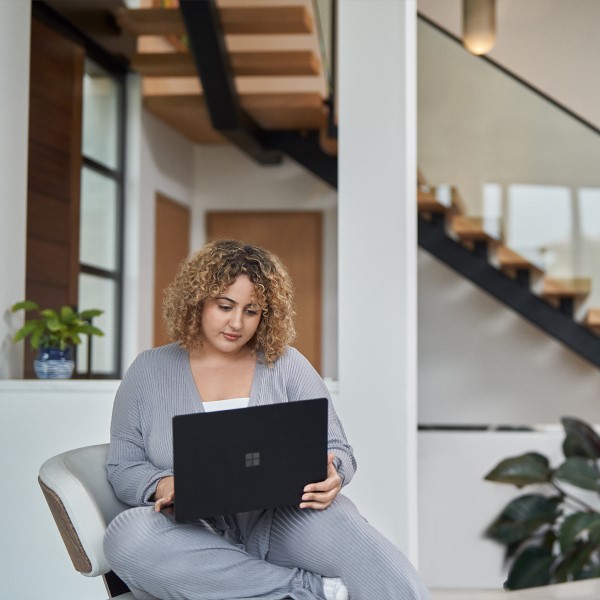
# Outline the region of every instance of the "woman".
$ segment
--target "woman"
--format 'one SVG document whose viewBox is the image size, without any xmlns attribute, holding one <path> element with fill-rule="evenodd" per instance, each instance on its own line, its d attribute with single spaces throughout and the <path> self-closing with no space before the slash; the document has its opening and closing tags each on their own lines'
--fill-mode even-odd
<svg viewBox="0 0 600 600">
<path fill-rule="evenodd" d="M 352 503 L 338 492 L 351 480 L 357 466 L 333 407 L 329 399 L 327 478 L 322 482 L 307 482 L 300 506 L 227 515 L 193 524 L 176 524 L 161 510 L 174 502 L 171 423 L 173 415 L 330 396 L 322 380 L 302 355 L 289 346 L 294 336 L 291 280 L 278 258 L 262 248 L 228 240 L 209 243 L 183 265 L 166 294 L 164 317 L 174 343 L 142 353 L 130 367 L 117 393 L 113 414 L 110 449 L 107 464 L 108 476 L 120 500 L 135 507 L 118 515 L 108 527 L 105 539 L 105 552 L 112 569 L 128 584 L 137 598 L 225 600 L 265 599 L 327 600 L 424 599 L 429 595 L 405 557 L 361 517 Z"/>
</svg>

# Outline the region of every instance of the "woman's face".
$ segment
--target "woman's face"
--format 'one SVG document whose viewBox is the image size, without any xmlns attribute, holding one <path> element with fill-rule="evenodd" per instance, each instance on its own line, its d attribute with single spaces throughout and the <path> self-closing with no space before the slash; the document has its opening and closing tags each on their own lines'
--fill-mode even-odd
<svg viewBox="0 0 600 600">
<path fill-rule="evenodd" d="M 211 350 L 224 354 L 237 354 L 252 338 L 260 323 L 262 311 L 256 300 L 254 285 L 246 275 L 240 275 L 230 287 L 220 296 L 206 300 L 203 306 L 201 322 L 203 335 L 202 340 L 204 350 Z"/>
</svg>

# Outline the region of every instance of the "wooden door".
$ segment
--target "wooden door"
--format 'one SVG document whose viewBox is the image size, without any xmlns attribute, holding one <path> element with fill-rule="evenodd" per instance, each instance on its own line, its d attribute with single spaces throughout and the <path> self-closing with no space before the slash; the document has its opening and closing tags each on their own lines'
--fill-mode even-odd
<svg viewBox="0 0 600 600">
<path fill-rule="evenodd" d="M 190 243 L 190 212 L 188 208 L 159 193 L 156 195 L 155 214 L 155 251 L 154 274 L 154 333 L 153 342 L 154 346 L 164 345 L 170 342 L 165 329 L 162 316 L 162 306 L 165 288 L 171 283 L 181 262 L 188 256 Z"/>
<path fill-rule="evenodd" d="M 296 300 L 296 323 L 297 337 L 293 345 L 320 371 L 321 366 L 322 317 L 322 214 L 318 212 L 234 212 L 207 212 L 206 223 L 207 240 L 232 238 L 259 245 L 275 253 L 286 266 L 293 280 Z"/>
</svg>

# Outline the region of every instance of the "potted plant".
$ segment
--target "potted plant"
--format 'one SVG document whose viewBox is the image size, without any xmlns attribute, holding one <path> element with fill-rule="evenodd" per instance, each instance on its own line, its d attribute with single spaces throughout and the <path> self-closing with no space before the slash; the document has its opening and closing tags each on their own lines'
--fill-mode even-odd
<svg viewBox="0 0 600 600">
<path fill-rule="evenodd" d="M 519 488 L 533 485 L 537 488 L 535 492 L 521 495 L 510 502 L 488 528 L 485 534 L 506 547 L 506 557 L 509 564 L 508 578 L 504 585 L 508 589 L 517 589 L 596 577 L 600 577 L 600 472 L 598 462 L 600 455 L 600 438 L 591 426 L 577 418 L 563 417 L 562 422 L 566 435 L 562 448 L 565 459 L 557 468 L 552 468 L 547 457 L 533 451 L 501 461 L 485 478 L 491 481 L 512 484 Z"/>
<path fill-rule="evenodd" d="M 12 313 L 19 310 L 32 311 L 37 311 L 37 316 L 26 320 L 23 326 L 16 333 L 13 340 L 17 342 L 29 337 L 31 347 L 40 351 L 34 362 L 35 371 L 38 377 L 43 379 L 52 378 L 66 379 L 71 377 L 74 367 L 74 362 L 71 358 L 70 353 L 71 347 L 80 344 L 82 340 L 82 335 L 91 335 L 103 336 L 104 332 L 91 324 L 91 319 L 102 314 L 103 310 L 91 309 L 78 312 L 69 306 L 63 306 L 59 310 L 49 309 L 40 310 L 37 303 L 26 300 L 15 304 L 11 307 Z"/>
</svg>

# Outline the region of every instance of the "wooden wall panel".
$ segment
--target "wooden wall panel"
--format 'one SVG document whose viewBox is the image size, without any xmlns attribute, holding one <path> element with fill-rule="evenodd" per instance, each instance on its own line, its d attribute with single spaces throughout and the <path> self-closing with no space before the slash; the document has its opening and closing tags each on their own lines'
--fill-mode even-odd
<svg viewBox="0 0 600 600">
<path fill-rule="evenodd" d="M 33 18 L 31 38 L 30 97 L 28 176 L 27 262 L 26 271 L 26 297 L 39 303 L 43 308 L 77 304 L 79 261 L 79 206 L 81 159 L 82 93 L 84 62 L 84 50 L 37 20 Z M 25 352 L 25 376 L 33 376 L 32 362 L 34 353 Z"/>
<path fill-rule="evenodd" d="M 162 316 L 162 306 L 165 289 L 173 280 L 180 264 L 188 255 L 190 251 L 191 214 L 189 208 L 168 198 L 161 194 L 157 194 L 155 210 L 155 252 L 154 275 L 154 325 L 153 342 L 154 346 L 159 346 L 170 342 L 165 329 Z"/>
</svg>

